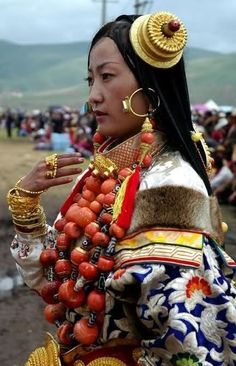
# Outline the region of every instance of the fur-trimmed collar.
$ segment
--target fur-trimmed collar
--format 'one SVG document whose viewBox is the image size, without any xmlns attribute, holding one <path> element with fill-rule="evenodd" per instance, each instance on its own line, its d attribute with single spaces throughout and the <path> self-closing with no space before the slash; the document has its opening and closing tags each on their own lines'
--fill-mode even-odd
<svg viewBox="0 0 236 366">
<path fill-rule="evenodd" d="M 169 186 L 171 185 L 158 188 L 153 188 L 143 191 L 139 191 L 136 196 L 135 207 L 130 228 L 128 234 L 132 233 L 143 228 L 152 227 L 159 227 L 176 228 L 201 231 L 209 235 L 220 244 L 223 242 L 223 234 L 221 222 L 221 215 L 217 200 L 215 197 L 208 197 L 197 191 L 192 189 L 179 186 Z"/>
</svg>

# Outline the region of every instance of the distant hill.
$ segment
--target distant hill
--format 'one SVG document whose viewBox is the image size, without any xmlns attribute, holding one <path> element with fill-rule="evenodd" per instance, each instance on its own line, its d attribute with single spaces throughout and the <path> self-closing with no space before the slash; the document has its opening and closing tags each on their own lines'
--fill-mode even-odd
<svg viewBox="0 0 236 366">
<path fill-rule="evenodd" d="M 84 80 L 86 76 L 87 56 L 89 46 L 89 42 L 79 42 L 66 44 L 44 45 L 20 45 L 4 41 L 0 41 L 0 105 L 7 106 L 21 106 L 24 108 L 45 108 L 50 104 L 61 104 L 75 106 L 80 106 L 87 98 L 88 89 Z M 236 54 L 223 54 L 195 48 L 187 48 L 185 52 L 185 57 L 186 69 L 189 83 L 190 95 L 192 103 L 203 102 L 209 99 L 213 99 L 220 104 L 231 104 L 236 105 L 236 76 L 235 72 L 236 64 Z"/>
</svg>

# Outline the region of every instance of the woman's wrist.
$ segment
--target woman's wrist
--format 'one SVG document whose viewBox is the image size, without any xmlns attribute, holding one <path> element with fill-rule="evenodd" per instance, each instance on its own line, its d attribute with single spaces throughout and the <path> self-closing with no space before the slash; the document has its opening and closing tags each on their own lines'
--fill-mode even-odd
<svg viewBox="0 0 236 366">
<path fill-rule="evenodd" d="M 16 183 L 15 185 L 15 189 L 18 191 L 19 195 L 24 196 L 36 196 L 40 195 L 47 190 L 45 190 L 35 191 L 29 190 L 26 189 L 21 187 L 21 183 L 24 178 L 25 177 L 21 177 Z"/>
<path fill-rule="evenodd" d="M 40 236 L 46 234 L 46 219 L 43 208 L 40 204 L 40 195 L 35 195 L 31 196 L 27 195 L 22 196 L 19 192 L 17 188 L 14 188 L 8 191 L 7 198 L 9 209 L 12 215 L 12 219 L 15 226 L 16 231 L 22 233 L 28 233 L 34 236 Z"/>
</svg>

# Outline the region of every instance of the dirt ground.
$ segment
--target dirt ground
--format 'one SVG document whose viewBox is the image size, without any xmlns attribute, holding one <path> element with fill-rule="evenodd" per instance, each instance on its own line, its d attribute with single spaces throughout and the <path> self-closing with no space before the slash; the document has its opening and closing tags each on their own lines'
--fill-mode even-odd
<svg viewBox="0 0 236 366">
<path fill-rule="evenodd" d="M 52 332 L 56 329 L 43 319 L 43 314 L 44 304 L 38 295 L 31 291 L 26 286 L 22 285 L 16 287 L 11 291 L 0 297 L 0 342 L 1 346 L 0 361 L 0 366 L 23 366 L 30 352 L 37 346 L 42 345 L 47 330 Z M 13 139 L 12 141 L 0 140 L 0 170 L 1 174 L 0 187 L 0 255 L 1 260 L 0 271 L 0 279 L 6 276 L 14 277 L 16 274 L 15 264 L 9 252 L 9 246 L 14 234 L 14 230 L 12 225 L 5 198 L 8 191 L 20 177 L 24 175 L 36 162 L 50 153 L 45 151 L 35 151 L 31 142 L 23 140 L 17 140 Z M 42 197 L 42 203 L 46 211 L 48 222 L 52 223 L 59 209 L 71 187 L 68 185 L 47 192 L 45 197 Z"/>
<path fill-rule="evenodd" d="M 1 346 L 0 361 L 0 366 L 22 366 L 24 365 L 28 355 L 33 349 L 42 344 L 46 331 L 54 332 L 54 327 L 50 326 L 43 318 L 43 312 L 44 304 L 38 296 L 23 285 L 21 285 L 12 290 L 0 299 L 0 342 Z M 13 186 L 17 179 L 26 173 L 36 161 L 48 155 L 48 152 L 41 152 L 33 150 L 32 142 L 14 140 L 12 141 L 0 140 L 0 170 L 1 174 L 0 187 L 0 256 L 1 260 L 0 273 L 0 278 L 6 276 L 14 276 L 16 273 L 15 264 L 10 255 L 9 246 L 14 234 L 14 230 L 10 218 L 5 197 L 9 189 Z M 43 199 L 43 203 L 48 219 L 49 223 L 52 223 L 61 204 L 66 196 L 66 193 L 70 190 L 70 186 L 60 187 L 55 190 L 48 191 L 46 195 Z M 236 257 L 235 253 L 236 227 L 235 223 L 236 213 L 235 208 L 223 207 L 223 214 L 224 218 L 231 226 L 226 238 L 226 248 L 229 254 Z"/>
</svg>

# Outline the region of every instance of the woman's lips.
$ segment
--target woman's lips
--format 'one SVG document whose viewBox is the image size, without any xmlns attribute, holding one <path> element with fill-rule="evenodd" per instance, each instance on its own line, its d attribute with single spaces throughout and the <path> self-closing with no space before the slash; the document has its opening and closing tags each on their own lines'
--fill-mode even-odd
<svg viewBox="0 0 236 366">
<path fill-rule="evenodd" d="M 101 116 L 106 114 L 105 113 L 100 111 L 95 111 L 95 115 L 97 116 Z"/>
<path fill-rule="evenodd" d="M 97 111 L 95 112 L 96 120 L 99 124 L 100 123 L 104 122 L 104 118 L 107 114 L 100 111 Z"/>
</svg>

